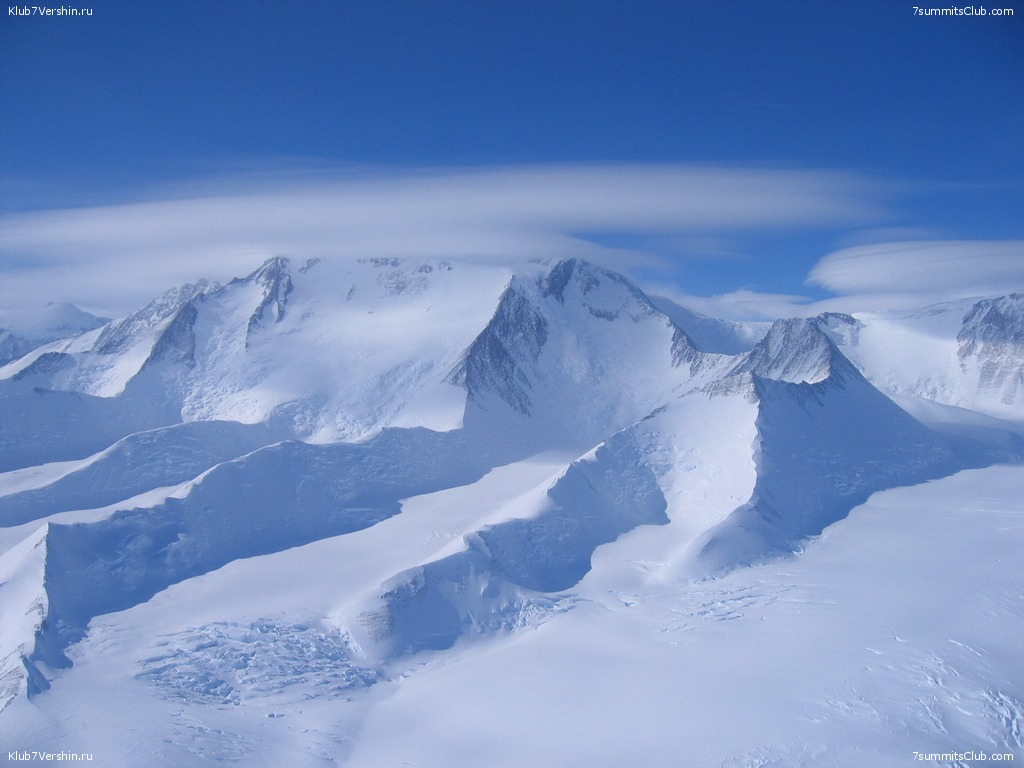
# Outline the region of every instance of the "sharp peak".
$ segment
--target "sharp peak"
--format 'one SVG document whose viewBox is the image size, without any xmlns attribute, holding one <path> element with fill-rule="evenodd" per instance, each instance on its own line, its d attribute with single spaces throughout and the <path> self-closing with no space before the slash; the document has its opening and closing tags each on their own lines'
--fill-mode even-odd
<svg viewBox="0 0 1024 768">
<path fill-rule="evenodd" d="M 576 257 L 572 257 L 556 262 L 539 280 L 541 294 L 546 297 L 552 296 L 560 302 L 564 302 L 564 291 L 574 280 L 580 283 L 584 294 L 606 279 L 619 285 L 627 290 L 635 297 L 653 308 L 652 302 L 629 278 L 618 272 Z"/>
<path fill-rule="evenodd" d="M 836 373 L 853 367 L 821 327 L 831 319 L 840 319 L 844 322 L 857 322 L 851 317 L 830 312 L 816 317 L 779 319 L 774 322 L 766 335 L 739 362 L 729 373 L 750 372 L 757 377 L 794 383 L 818 383 L 830 378 Z"/>
<path fill-rule="evenodd" d="M 291 260 L 287 257 L 279 256 L 274 256 L 266 260 L 255 270 L 244 278 L 237 278 L 231 283 L 252 282 L 266 284 L 290 275 Z"/>
<path fill-rule="evenodd" d="M 275 256 L 269 258 L 263 262 L 259 269 L 258 268 L 254 274 L 266 271 L 284 269 L 288 269 L 291 263 L 290 258 L 282 256 Z"/>
<path fill-rule="evenodd" d="M 806 318 L 802 317 L 786 318 L 781 318 L 774 321 L 766 334 L 754 347 L 771 347 L 781 343 L 787 345 L 809 340 L 813 340 L 827 346 L 827 348 L 835 349 L 834 345 L 821 327 L 827 323 L 829 318 L 827 314 Z"/>
<path fill-rule="evenodd" d="M 545 277 L 560 276 L 570 277 L 577 274 L 592 272 L 623 280 L 627 278 L 615 271 L 578 257 L 568 257 L 554 262 L 552 266 L 547 271 Z"/>
<path fill-rule="evenodd" d="M 831 342 L 826 331 L 830 323 L 837 322 L 852 325 L 862 325 L 859 321 L 851 315 L 838 312 L 825 312 L 809 317 L 780 318 L 773 321 L 763 341 L 773 334 L 777 335 L 791 335 L 799 333 L 813 335 L 820 335 Z"/>
</svg>

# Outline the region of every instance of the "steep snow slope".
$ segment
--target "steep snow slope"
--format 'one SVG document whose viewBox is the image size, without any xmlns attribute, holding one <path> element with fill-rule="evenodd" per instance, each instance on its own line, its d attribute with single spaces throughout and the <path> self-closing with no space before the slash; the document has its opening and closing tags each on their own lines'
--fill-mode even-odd
<svg viewBox="0 0 1024 768">
<path fill-rule="evenodd" d="M 740 323 L 710 317 L 682 306 L 664 296 L 651 296 L 652 303 L 686 333 L 699 350 L 706 352 L 734 355 L 747 352 L 765 335 L 771 323 L 758 322 Z"/>
<path fill-rule="evenodd" d="M 213 467 L 175 496 L 152 507 L 123 510 L 94 522 L 50 523 L 46 530 L 45 576 L 37 586 L 47 594 L 46 624 L 37 633 L 34 651 L 26 656 L 26 667 L 38 662 L 54 667 L 65 663 L 64 649 L 82 637 L 91 618 L 143 602 L 167 586 L 221 567 L 233 560 L 273 552 L 371 526 L 399 512 L 401 498 L 472 482 L 499 461 L 504 451 L 466 444 L 460 433 L 440 433 L 420 430 L 388 430 L 367 443 L 314 446 L 293 442 L 273 445 Z M 16 648 L 0 648 L 2 654 L 16 653 Z M 5 610 L 24 610 L 24 606 L 8 605 Z"/>
<path fill-rule="evenodd" d="M 5 493 L 4 476 L 0 474 L 0 525 L 11 526 L 72 509 L 87 509 L 106 506 L 155 488 L 182 483 L 193 479 L 214 465 L 230 460 L 282 439 L 282 431 L 275 432 L 262 424 L 248 425 L 231 422 L 210 421 L 181 424 L 150 431 L 131 434 L 98 454 L 69 466 L 67 473 L 56 475 L 46 474 L 38 487 L 21 488 L 11 493 Z"/>
<path fill-rule="evenodd" d="M 876 491 L 899 485 L 912 484 L 954 472 L 960 466 L 952 450 L 937 436 L 869 384 L 820 329 L 822 319 L 777 321 L 764 339 L 733 368 L 732 375 L 749 378 L 752 395 L 758 402 L 756 460 L 758 477 L 750 501 L 736 510 L 723 524 L 712 530 L 700 556 L 699 570 L 713 572 L 753 562 L 765 556 L 792 549 L 808 536 L 816 535 Z"/>
<path fill-rule="evenodd" d="M 377 663 L 427 649 L 445 649 L 462 639 L 531 625 L 565 604 L 554 594 L 574 588 L 589 571 L 598 548 L 643 525 L 669 526 L 671 530 L 658 535 L 657 556 L 668 568 L 683 566 L 698 535 L 727 516 L 748 495 L 756 477 L 751 454 L 756 411 L 753 402 L 741 392 L 711 393 L 693 391 L 622 431 L 567 466 L 548 486 L 503 508 L 510 517 L 469 532 L 426 562 L 392 577 L 371 594 L 345 609 L 345 633 L 353 638 L 361 656 Z"/>
<path fill-rule="evenodd" d="M 4 655 L 0 659 L 0 711 L 17 696 L 26 696 L 30 690 L 41 690 L 48 685 L 45 680 L 26 659 L 33 653 L 36 634 L 40 629 L 47 615 L 48 600 L 44 585 L 46 543 L 44 527 L 5 553 L 0 560 L 0 606 L 4 620 L 0 633 L 0 650 Z"/>
</svg>

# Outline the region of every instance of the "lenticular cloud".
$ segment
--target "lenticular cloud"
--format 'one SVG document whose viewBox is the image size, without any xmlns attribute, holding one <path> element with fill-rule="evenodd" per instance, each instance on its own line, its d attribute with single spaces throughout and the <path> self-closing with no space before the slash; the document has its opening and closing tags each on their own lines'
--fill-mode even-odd
<svg viewBox="0 0 1024 768">
<path fill-rule="evenodd" d="M 9 257 L 5 280 L 0 285 L 0 302 L 21 306 L 27 296 L 50 296 L 113 314 L 134 308 L 169 285 L 189 281 L 198 273 L 224 281 L 268 257 L 301 254 L 303 258 L 429 257 L 510 262 L 576 256 L 622 267 L 648 257 L 601 246 L 584 236 L 588 232 L 646 234 L 762 228 L 817 227 L 868 220 L 877 215 L 881 184 L 854 173 L 824 170 L 775 170 L 676 165 L 588 165 L 482 169 L 397 175 L 276 178 L 271 184 L 250 178 L 205 182 L 172 190 L 167 197 L 95 207 L 16 214 L 0 220 L 0 253 Z M 110 281 L 110 274 L 133 274 L 132 281 Z"/>
<path fill-rule="evenodd" d="M 822 286 L 841 294 L 900 292 L 913 293 L 939 293 L 954 298 L 1015 289 L 1024 286 L 1024 241 L 915 241 L 911 242 L 882 243 L 853 247 L 834 252 L 821 260 L 811 272 L 809 282 Z"/>
</svg>

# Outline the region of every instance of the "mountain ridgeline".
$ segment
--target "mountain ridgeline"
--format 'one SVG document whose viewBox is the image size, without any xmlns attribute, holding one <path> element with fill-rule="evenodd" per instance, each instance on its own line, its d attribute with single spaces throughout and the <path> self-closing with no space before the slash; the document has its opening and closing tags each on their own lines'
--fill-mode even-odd
<svg viewBox="0 0 1024 768">
<path fill-rule="evenodd" d="M 69 649 L 87 635 L 93 618 L 146 603 L 168 588 L 237 562 L 368 530 L 404 515 L 411 500 L 471 489 L 500 469 L 556 458 L 561 468 L 536 487 L 492 505 L 501 512 L 462 510 L 461 527 L 427 556 L 418 551 L 378 585 L 345 596 L 335 619 L 355 681 L 375 681 L 394 660 L 541 623 L 572 607 L 572 589 L 594 569 L 595 552 L 644 525 L 659 529 L 667 571 L 682 585 L 799 551 L 874 492 L 950 475 L 962 468 L 1022 460 L 1021 425 L 1011 417 L 1024 391 L 1024 296 L 1015 294 L 976 301 L 913 386 L 882 366 L 872 319 L 834 313 L 753 326 L 711 319 L 661 298 L 653 300 L 623 276 L 575 258 L 518 272 L 495 266 L 392 259 L 340 263 L 273 258 L 250 275 L 222 285 L 204 281 L 172 289 L 132 315 L 34 346 L 0 367 L 0 605 L 15 621 L 0 646 L 0 706 L 47 688 L 51 670 L 71 664 Z M 985 419 L 985 428 L 913 416 L 897 396 Z"/>
</svg>

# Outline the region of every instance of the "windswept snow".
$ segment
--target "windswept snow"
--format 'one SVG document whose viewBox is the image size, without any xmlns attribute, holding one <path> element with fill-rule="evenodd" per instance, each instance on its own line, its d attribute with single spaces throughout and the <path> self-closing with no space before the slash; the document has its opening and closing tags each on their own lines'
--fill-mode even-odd
<svg viewBox="0 0 1024 768">
<path fill-rule="evenodd" d="M 770 323 L 759 322 L 749 323 L 741 323 L 709 317 L 689 308 L 681 306 L 670 299 L 660 296 L 650 296 L 652 303 L 689 337 L 697 348 L 704 352 L 732 355 L 748 352 L 768 331 Z"/>
<path fill-rule="evenodd" d="M 876 768 L 916 763 L 914 753 L 985 752 L 1024 757 L 1019 637 L 1024 628 L 1021 606 L 1024 517 L 1019 492 L 1024 476 L 1019 468 L 994 468 L 878 495 L 834 526 L 798 558 L 737 570 L 722 578 L 696 584 L 646 584 L 644 591 L 623 596 L 596 569 L 580 586 L 577 608 L 537 629 L 489 646 L 469 648 L 455 663 L 431 666 L 402 681 L 396 694 L 376 704 L 362 726 L 349 764 L 359 767 L 410 762 L 425 766 L 612 765 L 776 766 L 865 766 Z M 632 561 L 639 553 L 632 539 L 609 546 L 606 556 Z M 658 567 L 640 560 L 635 569 Z"/>
<path fill-rule="evenodd" d="M 40 630 L 47 616 L 48 600 L 44 585 L 43 571 L 45 564 L 46 549 L 45 526 L 11 549 L 0 560 L 0 614 L 4 619 L 0 634 L 0 694 L 0 712 L 17 697 L 44 689 L 48 684 L 28 660 L 35 650 L 36 633 Z"/>
</svg>

